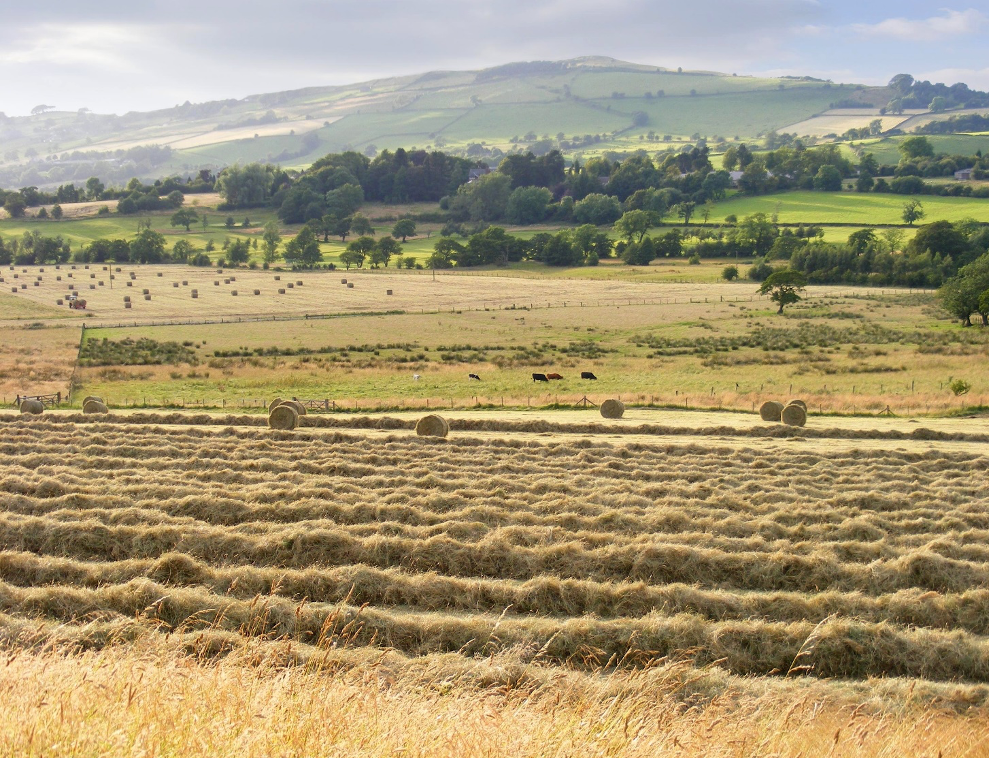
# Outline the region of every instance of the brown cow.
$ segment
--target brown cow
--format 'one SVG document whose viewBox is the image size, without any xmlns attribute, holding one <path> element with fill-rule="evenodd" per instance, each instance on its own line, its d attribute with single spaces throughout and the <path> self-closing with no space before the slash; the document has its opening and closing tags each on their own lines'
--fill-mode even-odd
<svg viewBox="0 0 989 758">
<path fill-rule="evenodd" d="M 563 376 L 557 373 L 550 373 L 546 375 L 546 376 L 548 380 L 562 380 Z"/>
</svg>

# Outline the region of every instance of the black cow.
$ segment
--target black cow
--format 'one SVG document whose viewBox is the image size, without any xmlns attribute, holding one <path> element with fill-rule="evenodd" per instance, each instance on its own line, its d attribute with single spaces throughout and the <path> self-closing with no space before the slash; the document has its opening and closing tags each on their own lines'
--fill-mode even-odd
<svg viewBox="0 0 989 758">
<path fill-rule="evenodd" d="M 584 380 L 595 380 L 598 378 L 591 372 L 587 371 L 583 371 L 580 378 Z"/>
<path fill-rule="evenodd" d="M 534 382 L 540 381 L 543 382 L 548 382 L 548 379 L 545 373 L 533 373 L 532 378 Z"/>
<path fill-rule="evenodd" d="M 478 374 L 470 373 L 469 376 L 469 381 L 476 381 L 480 382 L 481 380 Z"/>
</svg>

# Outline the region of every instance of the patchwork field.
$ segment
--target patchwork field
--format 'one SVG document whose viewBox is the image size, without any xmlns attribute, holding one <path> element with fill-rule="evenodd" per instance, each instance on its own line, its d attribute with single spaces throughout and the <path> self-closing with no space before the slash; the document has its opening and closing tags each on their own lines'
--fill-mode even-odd
<svg viewBox="0 0 989 758">
<path fill-rule="evenodd" d="M 289 743 L 326 755 L 402 742 L 421 755 L 452 755 L 452 747 L 537 756 L 556 733 L 599 755 L 701 754 L 748 755 L 770 748 L 789 752 L 835 743 L 837 754 L 882 754 L 895 747 L 913 754 L 983 755 L 989 678 L 986 435 L 958 421 L 946 433 L 871 433 L 886 448 L 858 448 L 862 433 L 839 425 L 767 438 L 756 426 L 711 430 L 668 427 L 672 440 L 593 424 L 575 438 L 550 417 L 537 426 L 496 418 L 484 435 L 462 420 L 446 441 L 413 437 L 408 424 L 318 419 L 292 433 L 271 432 L 237 416 L 112 416 L 102 422 L 63 413 L 32 420 L 0 414 L 0 631 L 8 650 L 3 728 L 7 745 L 47 752 L 71 743 L 80 751 L 161 748 L 190 736 L 193 722 L 166 703 L 193 698 L 200 747 L 262 756 L 267 743 L 239 717 L 245 706 L 260 729 L 279 711 L 319 693 L 318 720 L 293 707 Z M 522 701 L 528 714 L 507 744 L 496 739 Z M 96 708 L 118 729 L 96 733 L 84 715 Z M 29 702 L 20 695 L 29 683 L 46 694 Z M 374 710 L 347 704 L 379 702 Z"/>
</svg>

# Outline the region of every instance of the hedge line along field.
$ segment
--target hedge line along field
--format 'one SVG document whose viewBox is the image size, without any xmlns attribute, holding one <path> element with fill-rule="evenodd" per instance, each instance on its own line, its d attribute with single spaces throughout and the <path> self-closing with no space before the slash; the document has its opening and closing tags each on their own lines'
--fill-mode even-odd
<svg viewBox="0 0 989 758">
<path fill-rule="evenodd" d="M 190 734 L 194 723 L 166 703 L 184 701 L 205 741 L 264 754 L 256 728 L 241 731 L 242 711 L 298 728 L 296 739 L 321 740 L 315 753 L 329 755 L 360 735 L 365 749 L 432 735 L 419 754 L 445 755 L 490 743 L 511 730 L 522 755 L 545 755 L 564 733 L 594 755 L 652 755 L 674 750 L 673 735 L 695 754 L 748 755 L 762 745 L 789 753 L 827 741 L 851 751 L 925 747 L 953 755 L 979 755 L 989 693 L 989 488 L 986 452 L 962 451 L 936 439 L 893 439 L 885 450 L 781 442 L 770 454 L 729 433 L 662 442 L 586 431 L 580 438 L 521 438 L 510 431 L 484 436 L 460 429 L 444 441 L 416 438 L 407 427 L 385 432 L 305 427 L 290 434 L 239 425 L 235 416 L 204 425 L 198 417 L 110 419 L 111 423 L 5 414 L 0 417 L 0 627 L 5 655 L 3 742 L 47 753 L 68 742 L 123 753 L 138 742 L 163 747 Z M 305 693 L 320 694 L 319 719 L 309 720 Z M 373 714 L 388 711 L 386 730 Z"/>
</svg>

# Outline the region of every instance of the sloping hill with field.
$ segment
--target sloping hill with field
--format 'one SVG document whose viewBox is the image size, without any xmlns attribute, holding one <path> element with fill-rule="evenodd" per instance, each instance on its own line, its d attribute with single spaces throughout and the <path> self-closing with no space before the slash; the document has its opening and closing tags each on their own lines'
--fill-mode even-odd
<svg viewBox="0 0 989 758">
<path fill-rule="evenodd" d="M 0 121 L 0 186 L 20 186 L 83 182 L 99 167 L 99 176 L 112 181 L 221 167 L 237 161 L 269 160 L 287 166 L 304 166 L 328 152 L 351 149 L 368 152 L 399 147 L 439 148 L 481 156 L 518 149 L 545 149 L 548 141 L 572 153 L 665 144 L 698 138 L 751 139 L 763 133 L 807 120 L 838 102 L 866 96 L 869 90 L 859 85 L 839 85 L 808 78 L 767 79 L 698 71 L 676 71 L 600 58 L 583 58 L 566 61 L 517 63 L 479 71 L 430 73 L 333 87 L 316 87 L 198 104 L 186 103 L 166 110 L 118 115 L 55 111 Z"/>
</svg>

